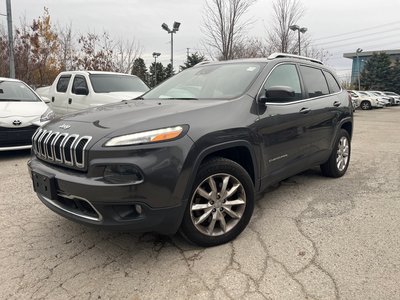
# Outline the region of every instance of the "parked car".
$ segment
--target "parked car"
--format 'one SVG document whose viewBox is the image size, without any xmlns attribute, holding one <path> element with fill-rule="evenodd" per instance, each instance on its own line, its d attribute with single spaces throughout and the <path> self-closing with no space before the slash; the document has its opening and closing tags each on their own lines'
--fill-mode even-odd
<svg viewBox="0 0 400 300">
<path fill-rule="evenodd" d="M 388 105 L 395 105 L 395 102 L 393 97 L 388 96 L 382 92 L 380 91 L 368 91 L 369 93 L 373 93 L 372 94 L 377 96 L 386 101 L 388 101 Z"/>
<path fill-rule="evenodd" d="M 388 96 L 394 98 L 394 105 L 400 105 L 400 95 L 397 94 L 397 93 L 386 91 L 383 92 L 383 93 Z"/>
<path fill-rule="evenodd" d="M 293 55 L 277 53 L 267 58 L 202 63 L 177 74 L 137 99 L 99 107 L 62 117 L 47 124 L 36 132 L 33 138 L 33 155 L 28 164 L 32 176 L 33 186 L 39 198 L 48 208 L 69 219 L 86 224 L 123 230 L 153 231 L 171 235 L 179 230 L 190 241 L 202 246 L 213 246 L 231 241 L 245 229 L 252 215 L 256 193 L 260 193 L 268 186 L 319 164 L 323 174 L 332 177 L 342 177 L 349 166 L 353 120 L 353 113 L 349 94 L 341 88 L 333 71 L 314 59 Z"/>
<path fill-rule="evenodd" d="M 352 91 L 350 90 L 348 90 L 349 95 L 351 98 L 353 109 L 353 113 L 359 106 L 359 104 L 358 100 L 359 96 Z"/>
<path fill-rule="evenodd" d="M 0 151 L 27 149 L 31 148 L 31 143 L 32 136 L 39 126 L 43 125 L 54 117 L 54 113 L 34 91 L 26 84 L 19 80 L 7 78 L 0 78 Z"/>
<path fill-rule="evenodd" d="M 57 77 L 51 86 L 35 89 L 40 96 L 45 97 L 51 100 L 49 105 L 57 115 L 62 115 L 84 109 L 105 104 L 118 102 L 125 100 L 136 98 L 149 90 L 147 86 L 139 77 L 132 75 L 111 72 L 89 71 L 70 71 L 66 72 L 61 72 Z"/>
<path fill-rule="evenodd" d="M 374 108 L 383 108 L 389 102 L 383 100 L 376 96 L 368 93 L 364 91 L 359 91 L 351 90 L 352 94 L 357 96 L 352 96 L 358 103 L 359 107 L 363 110 L 368 110 Z"/>
</svg>

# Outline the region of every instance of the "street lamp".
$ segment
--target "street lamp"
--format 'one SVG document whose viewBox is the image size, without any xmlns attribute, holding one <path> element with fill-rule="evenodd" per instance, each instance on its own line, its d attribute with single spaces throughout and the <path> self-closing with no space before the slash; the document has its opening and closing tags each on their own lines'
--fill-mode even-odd
<svg viewBox="0 0 400 300">
<path fill-rule="evenodd" d="M 161 53 L 153 52 L 152 54 L 155 60 L 154 67 L 155 78 L 154 79 L 154 86 L 158 85 L 157 84 L 157 58 L 158 57 L 162 54 Z"/>
<path fill-rule="evenodd" d="M 357 60 L 358 70 L 358 90 L 360 90 L 360 65 L 359 54 L 364 50 L 360 48 L 357 48 L 356 53 Z"/>
<path fill-rule="evenodd" d="M 15 70 L 14 53 L 13 36 L 12 21 L 11 4 L 11 0 L 6 0 L 6 14 L 4 14 L 0 13 L 1 16 L 5 16 L 7 17 L 8 37 L 9 57 L 9 77 L 11 78 L 15 78 Z"/>
<path fill-rule="evenodd" d="M 301 51 L 300 38 L 300 33 L 304 33 L 303 34 L 307 31 L 307 28 L 303 27 L 299 28 L 301 27 L 297 25 L 291 25 L 290 27 L 289 25 L 289 29 L 293 30 L 294 31 L 298 31 L 298 55 L 301 55 Z"/>
<path fill-rule="evenodd" d="M 162 29 L 164 29 L 166 31 L 170 34 L 171 34 L 171 65 L 173 70 L 173 34 L 179 31 L 179 26 L 180 28 L 181 23 L 175 21 L 173 24 L 173 29 L 171 30 L 166 23 L 164 23 L 161 25 Z"/>
</svg>

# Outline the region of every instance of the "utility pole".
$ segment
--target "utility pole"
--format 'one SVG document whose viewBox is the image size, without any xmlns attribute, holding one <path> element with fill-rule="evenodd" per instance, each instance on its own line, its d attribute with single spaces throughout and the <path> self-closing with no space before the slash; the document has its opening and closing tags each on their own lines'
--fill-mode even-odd
<svg viewBox="0 0 400 300">
<path fill-rule="evenodd" d="M 9 77 L 11 78 L 15 78 L 15 71 L 14 56 L 13 37 L 12 19 L 11 6 L 11 0 L 6 0 L 7 19 L 8 31 L 8 35 L 9 55 Z"/>
</svg>

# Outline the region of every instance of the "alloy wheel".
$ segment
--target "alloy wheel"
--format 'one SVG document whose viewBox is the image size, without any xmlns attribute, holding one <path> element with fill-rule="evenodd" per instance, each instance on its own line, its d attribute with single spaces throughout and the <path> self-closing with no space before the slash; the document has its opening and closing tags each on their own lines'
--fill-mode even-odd
<svg viewBox="0 0 400 300">
<path fill-rule="evenodd" d="M 246 195 L 244 187 L 238 179 L 231 175 L 223 173 L 211 175 L 200 183 L 193 194 L 190 205 L 190 212 L 192 221 L 197 230 L 208 236 L 218 236 L 226 233 L 233 229 L 240 221 L 245 211 L 246 203 Z"/>
</svg>

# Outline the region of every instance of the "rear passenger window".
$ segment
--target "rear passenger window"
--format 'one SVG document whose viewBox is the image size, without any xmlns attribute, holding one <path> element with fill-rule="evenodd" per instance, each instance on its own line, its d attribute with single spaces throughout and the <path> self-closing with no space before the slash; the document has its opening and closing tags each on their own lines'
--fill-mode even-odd
<svg viewBox="0 0 400 300">
<path fill-rule="evenodd" d="M 281 86 L 286 86 L 292 88 L 295 93 L 295 97 L 290 99 L 290 101 L 296 100 L 300 100 L 303 98 L 299 76 L 295 65 L 291 64 L 286 64 L 284 65 L 280 65 L 275 68 L 270 74 L 265 84 L 264 89 L 266 90 L 272 87 Z"/>
<path fill-rule="evenodd" d="M 58 81 L 57 84 L 56 88 L 57 92 L 64 93 L 67 91 L 68 86 L 71 76 L 61 76 Z"/>
<path fill-rule="evenodd" d="M 304 66 L 300 66 L 301 73 L 303 77 L 304 83 L 308 92 L 309 98 L 311 98 L 325 95 L 329 94 L 329 91 L 327 83 L 323 74 L 321 70 L 316 68 Z"/>
<path fill-rule="evenodd" d="M 332 74 L 326 71 L 324 71 L 324 74 L 328 83 L 329 87 L 331 93 L 336 93 L 341 91 L 341 88 Z"/>
</svg>

